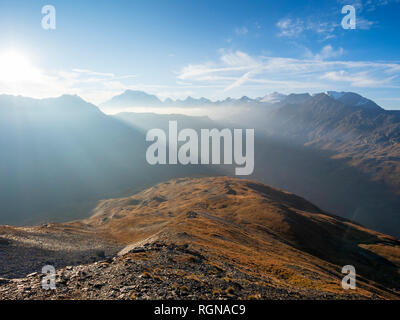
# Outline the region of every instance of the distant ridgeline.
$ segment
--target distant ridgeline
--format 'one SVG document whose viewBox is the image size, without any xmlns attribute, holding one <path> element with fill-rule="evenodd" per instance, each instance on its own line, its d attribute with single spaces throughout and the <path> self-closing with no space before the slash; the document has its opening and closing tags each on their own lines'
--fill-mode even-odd
<svg viewBox="0 0 400 320">
<path fill-rule="evenodd" d="M 201 129 L 254 129 L 254 171 L 251 178 L 301 195 L 324 209 L 360 222 L 373 229 L 399 236 L 400 219 L 398 215 L 400 186 L 400 116 L 398 111 L 386 111 L 372 101 L 354 93 L 327 92 L 315 95 L 274 93 L 261 98 L 253 99 L 246 97 L 213 102 L 205 98 L 161 101 L 157 97 L 136 91 L 128 91 L 101 105 L 101 109 L 126 108 L 137 106 L 181 106 L 183 113 L 190 113 L 190 107 L 232 108 L 236 112 L 226 112 L 225 118 L 214 120 L 201 116 L 123 112 L 112 116 L 104 114 L 96 107 L 75 96 L 64 96 L 52 99 L 38 100 L 20 97 L 0 96 L 0 145 L 2 152 L 0 160 L 0 223 L 14 224 L 35 223 L 51 220 L 68 220 L 87 216 L 98 200 L 128 194 L 161 181 L 180 176 L 234 174 L 235 165 L 208 166 L 179 164 L 171 166 L 152 166 L 146 160 L 146 152 L 151 144 L 146 139 L 146 132 L 156 128 L 168 133 L 170 121 L 177 121 L 177 130 L 192 129 L 201 137 Z M 177 148 L 185 142 L 179 141 Z"/>
</svg>

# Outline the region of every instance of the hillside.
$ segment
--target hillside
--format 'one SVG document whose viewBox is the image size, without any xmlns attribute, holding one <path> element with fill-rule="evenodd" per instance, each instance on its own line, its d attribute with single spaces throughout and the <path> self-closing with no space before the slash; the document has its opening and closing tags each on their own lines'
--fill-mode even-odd
<svg viewBox="0 0 400 320">
<path fill-rule="evenodd" d="M 387 111 L 381 108 L 372 101 L 353 93 L 344 93 L 332 96 L 322 93 L 308 98 L 304 101 L 283 101 L 281 106 L 273 110 L 266 116 L 263 124 L 259 123 L 268 133 L 289 139 L 293 141 L 320 149 L 334 151 L 334 158 L 346 160 L 349 165 L 356 167 L 370 176 L 372 180 L 381 181 L 390 186 L 394 192 L 400 194 L 400 113 L 395 111 Z"/>
<path fill-rule="evenodd" d="M 200 128 L 235 128 L 255 126 L 256 131 L 255 142 L 255 171 L 249 178 L 292 192 L 308 199 L 322 208 L 335 213 L 340 216 L 352 219 L 372 229 L 399 237 L 399 221 L 398 209 L 400 205 L 400 199 L 390 186 L 381 180 L 372 180 L 371 175 L 357 167 L 349 164 L 347 159 L 337 158 L 333 150 L 320 149 L 316 146 L 307 145 L 304 139 L 296 143 L 291 130 L 296 130 L 296 121 L 289 116 L 297 108 L 295 104 L 287 116 L 279 118 L 274 124 L 266 125 L 269 115 L 264 113 L 260 115 L 254 112 L 257 117 L 249 123 L 235 124 L 212 120 L 207 117 L 199 117 L 175 114 L 133 113 L 126 112 L 113 115 L 116 119 L 138 130 L 146 131 L 153 128 L 159 128 L 168 133 L 168 121 L 174 120 L 178 122 L 178 129 L 191 128 L 197 131 L 200 137 Z M 221 173 L 225 175 L 235 175 L 232 166 L 214 166 L 216 173 Z M 302 101 L 311 97 L 311 95 L 293 94 L 288 97 L 290 101 Z M 291 125 L 284 131 L 279 131 L 280 118 L 290 119 Z M 267 128 L 276 129 L 277 134 L 273 135 L 264 134 Z M 313 129 L 305 124 L 299 123 L 300 130 Z M 336 102 L 327 97 L 333 104 L 336 109 Z M 351 140 L 346 143 L 350 145 L 355 141 Z M 299 120 L 302 115 L 302 110 L 298 115 Z M 323 116 L 316 114 L 317 119 Z M 288 136 L 283 136 L 286 131 Z M 328 115 L 327 120 L 332 119 Z M 284 106 L 277 107 L 285 109 Z M 241 118 L 246 119 L 245 115 Z"/>
<path fill-rule="evenodd" d="M 4 95 L 0 95 L 0 148 L 1 152 L 0 163 L 0 224 L 23 225 L 41 223 L 49 221 L 66 221 L 82 218 L 101 199 L 124 195 L 161 181 L 181 176 L 185 176 L 205 172 L 206 168 L 193 168 L 178 166 L 165 170 L 158 166 L 151 166 L 146 162 L 145 155 L 147 145 L 144 132 L 110 116 L 104 114 L 94 105 L 86 102 L 77 96 L 64 96 L 48 99 L 34 99 Z"/>
<path fill-rule="evenodd" d="M 398 237 L 400 197 L 400 115 L 398 111 L 386 111 L 372 101 L 355 93 L 347 92 L 329 92 L 314 95 L 304 94 L 292 94 L 268 109 L 255 109 L 251 112 L 245 111 L 237 120 L 241 125 L 255 127 L 259 141 L 256 163 L 264 163 L 264 166 L 256 166 L 255 174 L 252 178 L 290 191 L 305 197 L 318 205 L 343 217 L 350 218 L 371 228 Z"/>
<path fill-rule="evenodd" d="M 2 280 L 0 287 L 0 297 L 35 298 L 51 297 L 56 298 L 108 298 L 112 299 L 183 298 L 231 298 L 310 299 L 399 298 L 398 290 L 400 259 L 400 242 L 392 237 L 366 229 L 360 225 L 327 213 L 300 197 L 253 181 L 224 177 L 210 178 L 183 178 L 159 184 L 129 197 L 101 201 L 88 219 L 74 222 L 37 227 L 37 231 L 45 228 L 51 233 L 86 234 L 116 246 L 124 247 L 115 258 L 111 252 L 97 262 L 73 266 L 57 265 L 59 289 L 52 293 L 44 293 L 39 287 L 40 276 L 36 273 L 22 280 Z M 349 264 L 354 265 L 357 271 L 357 289 L 346 291 L 341 288 L 341 267 Z M 2 228 L 0 236 L 4 241 L 9 241 L 9 233 Z M 7 252 L 7 245 L 3 246 L 2 252 Z"/>
</svg>

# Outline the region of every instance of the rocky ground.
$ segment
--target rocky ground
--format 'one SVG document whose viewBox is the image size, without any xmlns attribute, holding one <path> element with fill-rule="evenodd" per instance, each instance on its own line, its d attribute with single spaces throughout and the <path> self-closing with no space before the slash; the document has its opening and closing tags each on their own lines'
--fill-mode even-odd
<svg viewBox="0 0 400 320">
<path fill-rule="evenodd" d="M 46 226 L 18 228 L 7 226 L 0 226 L 0 277 L 7 278 L 21 278 L 33 272 L 40 272 L 43 266 L 50 265 L 60 268 L 70 265 L 84 264 L 104 259 L 113 256 L 121 249 L 121 245 L 95 236 L 95 234 L 78 232 L 64 228 L 59 231 L 56 225 L 44 225 Z"/>
<path fill-rule="evenodd" d="M 267 279 L 250 276 L 229 264 L 217 265 L 199 252 L 184 246 L 167 245 L 160 243 L 152 243 L 133 250 L 122 256 L 112 258 L 85 265 L 69 266 L 57 270 L 55 290 L 43 290 L 41 283 L 44 275 L 37 273 L 33 273 L 24 278 L 8 280 L 0 278 L 0 299 L 169 299 L 350 299 L 363 298 L 352 294 L 347 295 L 327 294 L 321 291 L 310 289 L 295 290 L 287 288 L 279 288 Z"/>
</svg>

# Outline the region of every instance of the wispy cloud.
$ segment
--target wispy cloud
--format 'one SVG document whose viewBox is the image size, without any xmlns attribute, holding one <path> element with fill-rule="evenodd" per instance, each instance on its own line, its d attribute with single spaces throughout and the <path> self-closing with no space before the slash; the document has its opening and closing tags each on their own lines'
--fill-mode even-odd
<svg viewBox="0 0 400 320">
<path fill-rule="evenodd" d="M 76 68 L 71 71 L 79 74 L 83 74 L 95 76 L 109 77 L 113 77 L 116 76 L 112 73 L 107 73 L 97 72 L 85 69 L 80 69 Z"/>
<path fill-rule="evenodd" d="M 224 89 L 224 91 L 228 91 L 232 89 L 240 86 L 246 82 L 246 81 L 250 79 L 250 75 L 252 74 L 252 71 L 251 71 L 246 72 L 246 73 L 236 80 L 230 85 Z"/>
<path fill-rule="evenodd" d="M 294 37 L 298 35 L 303 32 L 306 28 L 304 21 L 298 18 L 294 20 L 290 18 L 284 18 L 280 20 L 279 20 L 276 25 L 280 30 L 278 36 L 285 37 Z"/>
<path fill-rule="evenodd" d="M 96 103 L 101 102 L 111 97 L 122 90 L 129 87 L 128 79 L 135 78 L 135 75 L 117 75 L 113 73 L 101 72 L 78 68 L 70 70 L 45 70 L 35 66 L 35 77 L 28 77 L 17 82 L 19 83 L 14 83 L 8 79 L 4 79 L 0 78 L 0 92 L 10 94 L 27 96 L 41 98 L 66 94 L 76 94 L 81 96 L 91 102 Z"/>
<path fill-rule="evenodd" d="M 322 21 L 318 21 L 316 17 L 294 18 L 287 18 L 287 17 L 279 20 L 276 24 L 278 31 L 278 36 L 281 37 L 293 38 L 299 36 L 303 33 L 308 31 L 321 36 L 323 38 L 328 39 L 334 36 L 332 33 L 341 25 L 336 21 L 330 21 L 326 18 Z"/>
<path fill-rule="evenodd" d="M 321 51 L 316 54 L 312 54 L 311 51 L 308 51 L 308 56 L 309 58 L 313 58 L 317 60 L 325 60 L 333 58 L 337 58 L 343 55 L 344 51 L 344 49 L 342 48 L 335 49 L 330 45 L 325 45 L 321 50 Z"/>
<path fill-rule="evenodd" d="M 400 65 L 395 63 L 360 61 L 346 61 L 337 59 L 345 52 L 342 48 L 334 49 L 330 44 L 322 48 L 319 52 L 303 59 L 299 59 L 279 57 L 253 56 L 241 51 L 228 52 L 223 50 L 220 51 L 220 57 L 218 61 L 201 64 L 193 64 L 183 67 L 177 76 L 183 82 L 188 81 L 192 84 L 206 84 L 210 86 L 223 87 L 224 92 L 241 88 L 260 87 L 270 90 L 292 91 L 301 88 L 306 88 L 310 90 L 344 88 L 349 87 L 396 87 L 400 86 L 398 76 L 400 72 Z"/>
<path fill-rule="evenodd" d="M 368 30 L 372 28 L 373 26 L 377 24 L 375 21 L 371 21 L 363 17 L 357 17 L 356 23 L 356 27 L 363 30 Z"/>
<path fill-rule="evenodd" d="M 277 21 L 276 26 L 278 30 L 277 36 L 281 37 L 294 38 L 299 36 L 306 32 L 310 32 L 314 35 L 320 35 L 322 40 L 327 40 L 335 37 L 335 32 L 341 29 L 341 17 L 340 12 L 343 5 L 353 5 L 356 9 L 356 29 L 366 30 L 370 29 L 379 24 L 379 21 L 373 21 L 367 18 L 369 12 L 373 11 L 380 7 L 395 3 L 400 3 L 400 0 L 354 0 L 349 2 L 348 0 L 338 0 L 336 10 L 321 12 L 316 11 L 312 14 L 305 16 L 297 16 L 294 12 L 285 17 L 284 17 Z"/>
<path fill-rule="evenodd" d="M 366 11 L 374 11 L 380 7 L 386 6 L 392 4 L 400 3 L 400 0 L 352 0 L 349 4 L 349 0 L 338 0 L 338 4 L 345 5 L 350 4 L 354 6 L 355 8 L 361 12 Z"/>
<path fill-rule="evenodd" d="M 204 62 L 195 62 L 184 66 L 176 72 L 175 83 L 140 83 L 138 78 L 132 74 L 119 75 L 101 70 L 92 70 L 85 68 L 74 68 L 70 70 L 46 70 L 35 67 L 34 71 L 35 77 L 29 77 L 17 84 L 0 77 L 0 92 L 40 98 L 65 94 L 77 94 L 89 101 L 98 104 L 128 89 L 143 90 L 157 95 L 162 98 L 170 97 L 179 98 L 184 98 L 188 95 L 196 96 L 203 95 L 219 98 L 229 96 L 249 95 L 253 92 L 269 92 L 273 91 L 290 92 L 306 91 L 311 92 L 324 91 L 328 89 L 335 90 L 347 90 L 352 87 L 357 88 L 400 88 L 400 63 L 378 61 L 347 61 L 342 59 L 345 52 L 343 48 L 327 44 L 314 53 L 309 50 L 303 58 L 291 58 L 267 55 L 252 55 L 243 51 L 219 50 L 217 59 Z"/>
<path fill-rule="evenodd" d="M 239 27 L 235 28 L 235 33 L 238 35 L 245 35 L 249 32 L 248 31 L 247 27 L 243 26 L 244 27 Z"/>
<path fill-rule="evenodd" d="M 327 79 L 331 81 L 338 82 L 342 82 L 349 83 L 353 87 L 375 88 L 384 87 L 390 87 L 394 85 L 390 85 L 395 78 L 395 76 L 381 79 L 373 78 L 365 71 L 352 74 L 343 70 L 339 70 L 341 71 L 336 71 L 328 72 L 321 76 L 321 79 Z"/>
</svg>

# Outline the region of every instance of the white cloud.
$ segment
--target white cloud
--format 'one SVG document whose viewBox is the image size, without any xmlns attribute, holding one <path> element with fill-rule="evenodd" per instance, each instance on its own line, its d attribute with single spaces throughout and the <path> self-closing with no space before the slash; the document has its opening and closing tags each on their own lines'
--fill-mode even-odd
<svg viewBox="0 0 400 320">
<path fill-rule="evenodd" d="M 247 27 L 243 26 L 244 27 L 239 27 L 235 28 L 235 33 L 238 35 L 245 35 L 249 32 L 248 31 Z"/>
<path fill-rule="evenodd" d="M 253 56 L 241 51 L 231 52 L 220 50 L 220 60 L 203 64 L 194 64 L 184 67 L 177 75 L 178 79 L 188 81 L 192 84 L 204 84 L 215 88 L 223 87 L 222 92 L 231 91 L 239 92 L 241 89 L 245 91 L 252 88 L 264 88 L 270 90 L 290 91 L 300 88 L 306 88 L 310 90 L 345 89 L 349 86 L 356 87 L 384 87 L 391 88 L 399 86 L 398 77 L 400 70 L 400 64 L 392 63 L 365 61 L 346 61 L 337 59 L 345 52 L 342 48 L 334 49 L 330 44 L 322 48 L 319 53 L 300 59 L 277 57 Z"/>
<path fill-rule="evenodd" d="M 358 28 L 364 30 L 368 30 L 377 22 L 367 20 L 366 18 L 361 17 L 357 17 L 356 20 L 356 28 Z"/>
<path fill-rule="evenodd" d="M 400 0 L 353 0 L 349 4 L 349 0 L 338 0 L 338 4 L 345 5 L 350 4 L 354 6 L 357 10 L 361 12 L 366 11 L 374 11 L 380 7 L 385 6 L 392 4 L 400 3 Z"/>
<path fill-rule="evenodd" d="M 290 18 L 283 18 L 277 22 L 276 26 L 279 28 L 278 36 L 281 37 L 294 38 L 300 36 L 303 32 L 310 31 L 317 34 L 321 35 L 323 38 L 328 39 L 334 37 L 333 33 L 336 28 L 340 26 L 336 21 L 331 21 L 327 18 L 322 21 L 318 21 L 315 17 L 307 17 L 303 19 L 298 18 L 294 19 Z"/>
<path fill-rule="evenodd" d="M 75 68 L 71 70 L 46 70 L 32 65 L 29 69 L 24 72 L 31 74 L 30 69 L 35 71 L 34 77 L 26 77 L 13 81 L 8 77 L 0 78 L 0 92 L 15 95 L 20 95 L 38 98 L 52 97 L 67 94 L 76 94 L 84 98 L 89 101 L 97 104 L 130 87 L 125 82 L 129 79 L 135 77 L 134 75 L 123 75 L 119 76 L 112 73 L 100 72 L 85 69 Z"/>
<path fill-rule="evenodd" d="M 72 72 L 77 73 L 90 75 L 95 76 L 110 77 L 114 77 L 116 76 L 112 73 L 107 73 L 97 72 L 85 69 L 81 69 L 75 68 L 77 69 L 73 69 Z"/>
<path fill-rule="evenodd" d="M 246 82 L 250 77 L 250 76 L 252 73 L 252 71 L 248 71 L 250 72 L 247 72 L 242 76 L 236 80 L 230 85 L 224 89 L 224 91 L 228 91 L 232 89 L 240 86 Z"/>
<path fill-rule="evenodd" d="M 280 31 L 278 35 L 282 37 L 293 37 L 298 35 L 304 31 L 305 29 L 304 23 L 303 21 L 299 19 L 293 20 L 289 18 L 284 18 L 280 20 L 276 24 Z"/>
<path fill-rule="evenodd" d="M 365 71 L 352 74 L 343 70 L 339 70 L 341 71 L 336 71 L 328 72 L 321 76 L 321 79 L 327 79 L 332 81 L 341 82 L 345 82 L 349 83 L 353 87 L 362 87 L 366 88 L 368 87 L 372 88 L 385 87 L 391 87 L 391 82 L 395 77 L 384 78 L 380 79 L 376 79 L 372 77 Z"/>
<path fill-rule="evenodd" d="M 218 58 L 213 61 L 207 61 L 203 63 L 195 62 L 182 67 L 176 74 L 175 84 L 138 83 L 134 75 L 119 75 L 100 70 L 96 71 L 83 68 L 75 68 L 71 70 L 46 70 L 33 66 L 25 69 L 34 71 L 35 77 L 27 77 L 25 71 L 20 74 L 25 76 L 13 82 L 5 77 L 0 77 L 0 93 L 4 93 L 41 98 L 66 94 L 76 94 L 93 103 L 98 104 L 127 89 L 142 90 L 165 98 L 169 96 L 183 98 L 189 95 L 198 97 L 202 95 L 212 98 L 218 98 L 226 97 L 227 93 L 231 96 L 250 95 L 254 93 L 261 96 L 264 92 L 279 91 L 286 93 L 302 91 L 315 92 L 328 90 L 346 90 L 350 87 L 381 88 L 400 88 L 400 64 L 374 61 L 351 61 L 339 60 L 345 50 L 327 45 L 316 53 L 311 52 L 303 58 L 298 59 L 274 56 L 255 56 L 243 51 L 231 51 L 220 48 Z"/>
<path fill-rule="evenodd" d="M 221 49 L 219 51 L 221 55 L 221 60 L 224 64 L 230 66 L 243 67 L 255 67 L 259 64 L 256 59 L 252 58 L 248 54 L 241 51 L 231 52 L 226 52 L 225 50 Z"/>
<path fill-rule="evenodd" d="M 333 58 L 337 58 L 343 55 L 344 51 L 341 47 L 336 50 L 330 45 L 327 45 L 323 47 L 320 52 L 315 55 L 314 58 L 318 60 L 324 60 Z"/>
<path fill-rule="evenodd" d="M 320 36 L 322 41 L 335 37 L 335 31 L 341 29 L 341 16 L 333 10 L 331 11 L 316 11 L 315 13 L 308 16 L 297 17 L 293 18 L 294 13 L 287 17 L 281 18 L 276 24 L 279 30 L 277 35 L 280 37 L 295 38 L 306 32 L 311 32 Z M 351 5 L 355 7 L 356 11 L 356 29 L 366 30 L 370 29 L 379 23 L 378 21 L 372 21 L 367 18 L 368 12 L 373 11 L 380 7 L 396 3 L 400 3 L 400 0 L 353 0 L 349 2 L 348 0 L 338 0 L 337 9 L 339 13 L 343 5 Z"/>
</svg>

